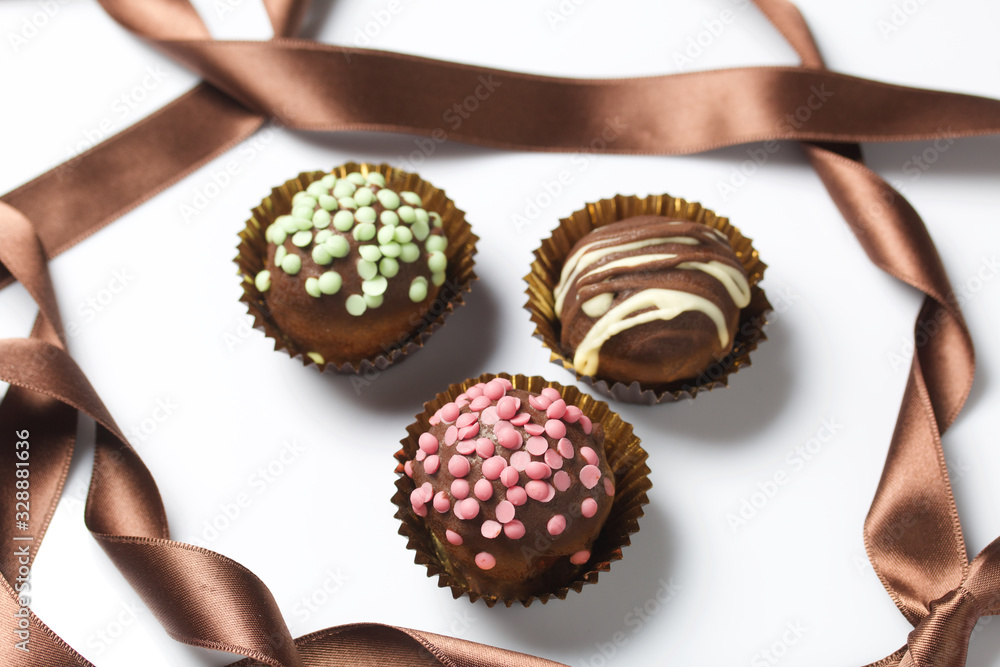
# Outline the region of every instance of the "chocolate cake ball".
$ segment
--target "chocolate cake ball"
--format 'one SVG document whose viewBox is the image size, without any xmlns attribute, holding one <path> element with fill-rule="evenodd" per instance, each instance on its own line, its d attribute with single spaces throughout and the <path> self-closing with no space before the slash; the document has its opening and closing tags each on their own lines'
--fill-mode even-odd
<svg viewBox="0 0 1000 667">
<path fill-rule="evenodd" d="M 266 230 L 267 248 L 266 266 L 254 279 L 277 326 L 316 362 L 369 359 L 418 328 L 445 280 L 447 243 L 439 213 L 425 210 L 420 196 L 413 192 L 391 190 L 381 174 L 353 172 L 341 179 L 329 174 L 293 196 L 291 211 L 278 217 Z"/>
<path fill-rule="evenodd" d="M 609 514 L 615 490 L 614 479 L 604 453 L 604 432 L 576 407 L 567 404 L 556 389 L 546 387 L 540 395 L 514 389 L 507 379 L 498 378 L 471 387 L 430 417 L 430 429 L 420 435 L 415 458 L 404 463 L 404 473 L 413 479 L 415 487 L 410 497 L 411 509 L 424 521 L 447 568 L 454 576 L 467 582 L 469 591 L 508 600 L 546 593 L 568 583 L 589 560 L 591 547 Z"/>
<path fill-rule="evenodd" d="M 745 271 L 724 234 L 715 229 L 699 223 L 651 215 L 630 218 L 594 229 L 572 247 L 562 269 L 560 280 L 554 291 L 555 311 L 561 323 L 561 345 L 572 352 L 574 366 L 579 373 L 613 381 L 658 384 L 693 378 L 731 351 L 742 308 L 750 302 L 750 289 Z"/>
</svg>

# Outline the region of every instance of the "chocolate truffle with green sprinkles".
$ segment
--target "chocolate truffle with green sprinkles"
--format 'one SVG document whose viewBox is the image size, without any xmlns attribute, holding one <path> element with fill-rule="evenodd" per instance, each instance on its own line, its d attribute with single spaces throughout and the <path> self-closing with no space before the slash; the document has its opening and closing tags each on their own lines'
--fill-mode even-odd
<svg viewBox="0 0 1000 667">
<path fill-rule="evenodd" d="M 265 231 L 268 244 L 266 266 L 255 277 L 255 286 L 261 292 L 276 324 L 318 364 L 331 360 L 372 358 L 419 327 L 445 280 L 447 242 L 439 213 L 426 210 L 419 194 L 388 188 L 382 174 L 353 172 L 340 179 L 331 174 L 311 183 L 306 189 L 293 195 L 291 212 L 278 217 Z"/>
</svg>

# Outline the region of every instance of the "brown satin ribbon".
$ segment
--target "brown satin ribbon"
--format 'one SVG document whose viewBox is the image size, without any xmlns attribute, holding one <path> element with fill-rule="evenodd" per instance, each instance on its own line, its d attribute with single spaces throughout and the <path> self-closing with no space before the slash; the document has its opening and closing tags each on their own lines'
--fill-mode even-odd
<svg viewBox="0 0 1000 667">
<path fill-rule="evenodd" d="M 269 116 L 298 129 L 330 130 L 369 129 L 428 134 L 443 128 L 452 139 L 495 147 L 579 151 L 613 119 L 626 127 L 610 151 L 629 153 L 675 154 L 764 139 L 798 139 L 873 263 L 927 294 L 917 322 L 938 332 L 916 351 L 886 466 L 864 532 L 872 565 L 903 614 L 916 626 L 905 647 L 875 665 L 963 665 L 974 621 L 1000 608 L 1000 539 L 969 563 L 942 453 L 939 435 L 954 421 L 968 394 L 974 370 L 972 344 L 933 244 L 919 216 L 900 195 L 859 162 L 858 141 L 885 141 L 1000 133 L 1000 101 L 882 84 L 826 71 L 804 20 L 787 0 L 760 0 L 756 3 L 801 55 L 799 68 L 750 68 L 623 80 L 582 80 L 541 77 L 373 51 L 348 49 L 292 39 L 306 6 L 299 0 L 264 0 L 277 38 L 267 42 L 214 42 L 187 0 L 101 0 L 114 19 L 201 74 L 208 82 L 123 132 L 0 199 L 0 285 L 18 279 L 41 307 L 30 338 L 0 341 L 0 379 L 12 384 L 0 408 L 0 431 L 7 442 L 14 431 L 29 430 L 32 525 L 20 531 L 14 518 L 16 448 L 4 446 L 0 482 L 0 536 L 5 544 L 29 545 L 23 558 L 7 548 L 0 553 L 3 588 L 0 613 L 17 624 L 19 572 L 32 561 L 62 489 L 73 450 L 77 411 L 98 422 L 93 477 L 84 515 L 88 528 L 172 637 L 184 642 L 248 656 L 240 665 L 266 664 L 275 666 L 412 664 L 543 667 L 550 661 L 429 633 L 374 624 L 343 625 L 293 640 L 267 587 L 243 566 L 211 551 L 171 541 L 157 486 L 66 349 L 46 261 L 249 135 Z M 0 644 L 4 665 L 90 665 L 29 612 L 30 653 L 19 652 L 12 641 Z M 456 129 L 444 121 L 444 110 L 482 86 L 491 97 Z M 780 120 L 804 104 L 820 105 L 805 123 Z M 367 95 L 347 94 L 363 81 Z"/>
</svg>

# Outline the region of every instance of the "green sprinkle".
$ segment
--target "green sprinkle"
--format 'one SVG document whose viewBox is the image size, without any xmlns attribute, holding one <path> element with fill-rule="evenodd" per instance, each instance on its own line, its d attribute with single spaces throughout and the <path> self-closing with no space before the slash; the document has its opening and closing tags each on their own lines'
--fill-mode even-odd
<svg viewBox="0 0 1000 667">
<path fill-rule="evenodd" d="M 377 245 L 363 245 L 358 248 L 359 253 L 363 259 L 372 262 L 377 262 L 381 259 L 382 255 Z"/>
<path fill-rule="evenodd" d="M 426 299 L 428 292 L 427 283 L 426 279 L 422 277 L 418 277 L 412 281 L 409 290 L 409 297 L 412 302 L 418 303 Z"/>
<path fill-rule="evenodd" d="M 395 227 L 394 240 L 401 244 L 406 244 L 412 241 L 413 237 L 413 234 L 410 229 L 404 226 Z"/>
<path fill-rule="evenodd" d="M 324 266 L 329 264 L 333 261 L 333 257 L 325 245 L 316 245 L 312 251 L 312 259 L 317 265 Z"/>
<path fill-rule="evenodd" d="M 397 212 L 399 216 L 402 221 L 408 224 L 413 223 L 416 219 L 416 215 L 414 210 L 411 206 L 404 205 L 399 208 Z"/>
<path fill-rule="evenodd" d="M 447 267 L 447 259 L 443 252 L 432 252 L 429 257 L 427 262 L 428 266 L 432 273 L 444 272 Z"/>
<path fill-rule="evenodd" d="M 375 194 L 368 188 L 359 188 L 355 193 L 353 197 L 358 204 L 362 206 L 370 206 L 376 199 Z"/>
<path fill-rule="evenodd" d="M 427 238 L 425 245 L 427 252 L 443 252 L 447 246 L 447 238 L 441 235 L 432 235 Z"/>
<path fill-rule="evenodd" d="M 313 225 L 318 229 L 323 229 L 329 226 L 332 219 L 332 217 L 328 211 L 322 208 L 316 210 L 312 219 Z"/>
<path fill-rule="evenodd" d="M 259 292 L 266 292 L 270 288 L 271 282 L 271 275 L 269 270 L 263 270 L 256 274 L 254 281 L 255 286 Z"/>
<path fill-rule="evenodd" d="M 352 196 L 357 189 L 357 185 L 346 179 L 340 179 L 336 184 L 332 191 L 333 196 L 339 199 Z"/>
<path fill-rule="evenodd" d="M 386 244 L 392 242 L 394 238 L 395 228 L 392 226 L 385 225 L 378 229 L 377 235 L 377 239 L 380 244 Z"/>
<path fill-rule="evenodd" d="M 301 258 L 295 254 L 288 254 L 281 260 L 281 267 L 288 275 L 296 275 L 301 269 Z"/>
<path fill-rule="evenodd" d="M 292 242 L 296 247 L 304 247 L 310 244 L 313 238 L 311 231 L 300 231 L 293 235 Z"/>
<path fill-rule="evenodd" d="M 317 232 L 315 236 L 315 243 L 320 244 L 324 243 L 333 237 L 334 235 L 332 231 L 328 229 L 324 229 Z"/>
<path fill-rule="evenodd" d="M 374 224 L 370 223 L 360 223 L 354 228 L 353 233 L 355 240 L 362 242 L 374 239 L 376 235 L 376 229 Z"/>
<path fill-rule="evenodd" d="M 314 298 L 318 298 L 322 296 L 322 292 L 320 291 L 318 279 L 314 277 L 306 278 L 305 285 L 305 289 L 308 294 Z"/>
<path fill-rule="evenodd" d="M 309 205 L 302 204 L 294 207 L 292 213 L 293 217 L 311 221 L 315 204 Z"/>
<path fill-rule="evenodd" d="M 401 247 L 398 243 L 392 242 L 393 243 L 381 244 L 380 247 L 380 251 L 384 257 L 393 258 L 398 258 L 401 253 Z"/>
<path fill-rule="evenodd" d="M 338 202 L 336 198 L 328 194 L 324 194 L 319 196 L 319 203 L 322 208 L 328 211 L 335 210 L 338 206 Z"/>
<path fill-rule="evenodd" d="M 426 210 L 422 208 L 417 208 L 415 212 L 417 222 L 428 224 L 429 220 L 429 216 Z"/>
<path fill-rule="evenodd" d="M 347 239 L 342 236 L 337 235 L 327 240 L 324 245 L 333 258 L 343 258 L 349 253 L 350 245 Z"/>
<path fill-rule="evenodd" d="M 399 263 L 394 258 L 384 257 L 379 263 L 379 273 L 387 278 L 393 278 L 398 274 L 399 268 Z"/>
<path fill-rule="evenodd" d="M 419 220 L 412 225 L 411 230 L 415 239 L 421 242 L 425 241 L 429 235 L 430 231 L 429 225 L 425 222 Z"/>
<path fill-rule="evenodd" d="M 385 225 L 392 226 L 398 225 L 400 221 L 398 215 L 394 211 L 386 210 L 380 214 L 380 218 L 381 222 Z"/>
<path fill-rule="evenodd" d="M 413 243 L 407 243 L 401 247 L 401 252 L 400 257 L 404 263 L 411 263 L 417 260 L 420 256 L 420 251 L 417 245 Z"/>
<path fill-rule="evenodd" d="M 373 207 L 365 206 L 361 206 L 355 213 L 355 217 L 358 222 L 365 223 L 374 223 L 377 218 L 377 215 Z"/>
<path fill-rule="evenodd" d="M 316 204 L 316 198 L 307 192 L 299 192 L 293 197 L 292 201 L 293 207 L 303 206 L 314 207 Z"/>
<path fill-rule="evenodd" d="M 322 293 L 330 295 L 336 294 L 341 288 L 342 284 L 342 279 L 338 272 L 332 271 L 327 271 L 320 276 L 318 280 L 319 289 L 320 289 Z"/>
<path fill-rule="evenodd" d="M 319 365 L 325 364 L 325 360 L 323 356 L 316 352 L 307 352 L 307 356 L 314 362 Z"/>
<path fill-rule="evenodd" d="M 378 271 L 377 265 L 373 262 L 363 259 L 358 261 L 356 266 L 358 275 L 364 280 L 369 280 L 375 277 Z"/>
<path fill-rule="evenodd" d="M 354 214 L 350 211 L 345 210 L 343 211 L 338 211 L 333 217 L 332 221 L 335 228 L 340 231 L 345 232 L 352 229 L 354 222 Z"/>
<path fill-rule="evenodd" d="M 346 308 L 349 314 L 356 316 L 361 316 L 367 310 L 367 304 L 364 297 L 357 294 L 349 296 L 346 300 Z"/>
<path fill-rule="evenodd" d="M 279 245 L 276 249 L 274 260 L 276 266 L 280 266 L 287 253 L 285 247 Z"/>
<path fill-rule="evenodd" d="M 442 272 L 440 273 L 432 273 L 432 281 L 435 286 L 441 286 L 445 282 L 446 274 Z"/>
<path fill-rule="evenodd" d="M 277 245 L 282 245 L 287 237 L 286 231 L 279 225 L 276 223 L 271 225 L 268 229 L 269 234 L 266 236 L 269 241 Z"/>
<path fill-rule="evenodd" d="M 314 197 L 324 194 L 328 193 L 329 189 L 320 181 L 315 181 L 309 185 L 306 191 Z"/>
<path fill-rule="evenodd" d="M 357 186 L 362 186 L 367 184 L 365 176 L 359 172 L 350 172 L 346 177 L 347 180 Z"/>
<path fill-rule="evenodd" d="M 366 294 L 363 297 L 368 308 L 374 309 L 379 307 L 383 304 L 384 297 L 380 295 L 376 296 Z"/>
<path fill-rule="evenodd" d="M 338 199 L 338 204 L 341 208 L 346 209 L 355 209 L 358 207 L 357 202 L 352 198 L 354 197 L 343 197 Z"/>
<path fill-rule="evenodd" d="M 337 180 L 335 175 L 331 174 L 327 174 L 319 181 L 328 189 L 332 189 L 336 183 Z"/>
<path fill-rule="evenodd" d="M 376 185 L 380 187 L 385 187 L 386 182 L 385 178 L 382 174 L 375 172 L 369 172 L 366 177 L 368 182 Z"/>
<path fill-rule="evenodd" d="M 420 197 L 415 193 L 411 191 L 404 191 L 399 193 L 401 198 L 408 204 L 412 206 L 421 207 L 422 205 L 422 201 Z"/>
<path fill-rule="evenodd" d="M 437 228 L 443 227 L 443 221 L 440 215 L 436 212 L 430 212 L 430 217 L 433 222 L 433 226 Z"/>
<path fill-rule="evenodd" d="M 377 192 L 376 196 L 385 209 L 396 210 L 400 204 L 400 197 L 393 191 L 389 189 L 382 189 Z"/>
<path fill-rule="evenodd" d="M 310 230 L 314 227 L 311 219 L 299 218 L 293 218 L 296 224 L 299 231 L 305 231 Z"/>
<path fill-rule="evenodd" d="M 298 231 L 298 225 L 295 219 L 288 215 L 284 215 L 276 219 L 275 224 L 279 225 L 286 233 L 293 233 Z"/>
<path fill-rule="evenodd" d="M 378 276 L 370 280 L 366 280 L 362 282 L 362 291 L 367 296 L 380 296 L 384 294 L 388 285 L 388 280 L 383 276 Z"/>
</svg>

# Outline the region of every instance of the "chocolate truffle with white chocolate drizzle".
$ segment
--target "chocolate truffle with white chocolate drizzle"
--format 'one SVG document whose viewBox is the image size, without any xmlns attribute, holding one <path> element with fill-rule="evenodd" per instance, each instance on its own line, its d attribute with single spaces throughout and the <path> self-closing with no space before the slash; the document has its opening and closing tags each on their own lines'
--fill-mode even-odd
<svg viewBox="0 0 1000 667">
<path fill-rule="evenodd" d="M 694 377 L 732 349 L 741 309 L 751 301 L 747 275 L 724 235 L 714 228 L 698 223 L 647 214 L 619 221 L 593 230 L 573 246 L 563 266 L 560 280 L 554 291 L 556 313 L 561 323 L 561 345 L 572 352 L 574 368 L 581 374 L 627 383 L 661 384 Z"/>
<path fill-rule="evenodd" d="M 610 512 L 615 491 L 614 478 L 604 453 L 604 432 L 576 407 L 567 404 L 558 390 L 550 387 L 535 395 L 513 387 L 509 380 L 498 378 L 472 386 L 431 415 L 429 430 L 420 434 L 416 454 L 402 465 L 405 474 L 414 480 L 409 505 L 429 531 L 446 568 L 472 591 L 487 597 L 513 600 L 546 593 L 568 584 L 590 559 L 591 549 Z"/>
</svg>

